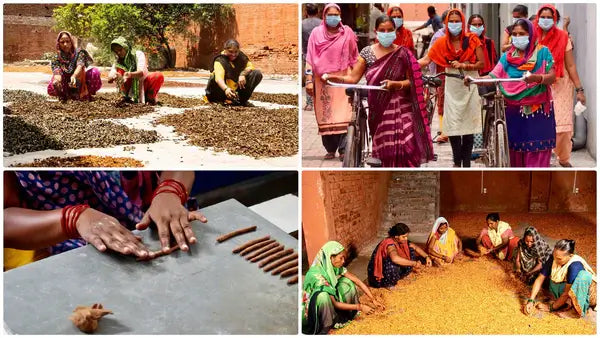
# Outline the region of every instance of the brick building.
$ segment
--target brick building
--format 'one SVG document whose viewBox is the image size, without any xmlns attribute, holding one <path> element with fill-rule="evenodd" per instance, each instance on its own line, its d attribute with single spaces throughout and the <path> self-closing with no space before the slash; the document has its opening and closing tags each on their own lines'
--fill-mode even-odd
<svg viewBox="0 0 600 338">
<path fill-rule="evenodd" d="M 460 212 L 543 213 L 575 213 L 596 211 L 596 172 L 536 171 L 488 171 L 484 172 L 466 171 L 401 171 L 397 172 L 381 171 L 362 172 L 344 171 L 304 171 L 302 182 L 302 211 L 303 246 L 306 257 L 310 263 L 323 244 L 329 240 L 336 240 L 348 248 L 351 257 L 358 253 L 370 252 L 376 243 L 385 237 L 389 228 L 400 221 L 408 224 L 414 235 L 427 235 L 438 215 Z M 461 224 L 452 224 L 459 233 Z"/>
<path fill-rule="evenodd" d="M 3 38 L 4 50 L 3 55 L 5 63 L 19 61 L 26 59 L 40 59 L 45 52 L 55 51 L 56 32 L 53 28 L 54 22 L 52 18 L 52 10 L 59 5 L 39 4 L 5 4 L 3 10 Z"/>
</svg>

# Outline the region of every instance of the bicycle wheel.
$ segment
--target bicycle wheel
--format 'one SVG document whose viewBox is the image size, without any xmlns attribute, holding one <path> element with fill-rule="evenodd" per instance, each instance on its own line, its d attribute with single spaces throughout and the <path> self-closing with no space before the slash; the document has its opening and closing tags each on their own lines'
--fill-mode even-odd
<svg viewBox="0 0 600 338">
<path fill-rule="evenodd" d="M 497 145 L 496 154 L 495 162 L 496 160 L 497 167 L 509 167 L 510 163 L 508 149 L 508 143 L 506 131 L 506 127 L 503 122 L 496 125 Z"/>
<path fill-rule="evenodd" d="M 431 129 L 432 124 L 433 114 L 434 114 L 436 102 L 435 101 L 435 93 L 434 95 L 435 88 L 428 87 L 430 88 L 427 89 L 428 93 L 428 97 L 426 103 L 426 111 L 427 115 L 428 123 Z"/>
<path fill-rule="evenodd" d="M 346 144 L 343 163 L 343 167 L 356 167 L 359 165 L 356 161 L 357 155 L 356 156 L 357 150 L 357 146 L 356 127 L 354 124 L 350 124 L 348 127 L 346 139 Z"/>
</svg>

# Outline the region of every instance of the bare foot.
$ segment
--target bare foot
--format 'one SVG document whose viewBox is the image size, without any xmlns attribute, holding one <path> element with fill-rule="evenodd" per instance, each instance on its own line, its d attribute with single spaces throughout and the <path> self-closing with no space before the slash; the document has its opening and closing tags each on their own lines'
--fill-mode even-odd
<svg viewBox="0 0 600 338">
<path fill-rule="evenodd" d="M 580 315 L 576 312 L 574 308 L 571 308 L 571 309 L 564 311 L 558 311 L 557 314 L 560 318 L 580 318 Z"/>
</svg>

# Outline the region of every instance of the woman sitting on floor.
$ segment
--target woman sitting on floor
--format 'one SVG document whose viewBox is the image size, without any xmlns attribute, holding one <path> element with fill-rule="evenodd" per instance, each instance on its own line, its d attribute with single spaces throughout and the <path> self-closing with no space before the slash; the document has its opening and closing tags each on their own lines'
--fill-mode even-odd
<svg viewBox="0 0 600 338">
<path fill-rule="evenodd" d="M 329 241 L 318 252 L 311 267 L 306 274 L 303 286 L 303 294 L 302 333 L 307 334 L 326 334 L 333 328 L 339 328 L 354 318 L 359 310 L 369 314 L 375 310 L 364 304 L 360 304 L 356 284 L 369 297 L 374 305 L 378 307 L 384 308 L 373 296 L 368 288 L 360 279 L 343 267 L 345 259 L 343 245 L 335 241 Z"/>
<path fill-rule="evenodd" d="M 546 278 L 550 278 L 549 285 L 549 289 L 555 300 L 549 304 L 538 303 L 536 307 L 543 311 L 556 312 L 560 317 L 567 318 L 578 318 L 586 316 L 588 308 L 596 308 L 596 275 L 590 265 L 581 257 L 575 254 L 575 240 L 562 239 L 556 243 L 552 256 L 548 260 L 544 265 L 540 273 L 534 282 L 530 298 L 524 306 L 524 313 L 531 314 L 534 309 L 535 299 L 543 284 Z"/>
<path fill-rule="evenodd" d="M 476 241 L 478 248 L 477 256 L 492 254 L 501 260 L 511 260 L 513 256 L 513 253 L 519 242 L 519 238 L 514 235 L 512 229 L 508 223 L 501 221 L 498 213 L 491 213 L 486 216 L 487 227 L 482 230 Z"/>
<path fill-rule="evenodd" d="M 552 251 L 549 245 L 539 234 L 535 227 L 530 226 L 525 229 L 523 238 L 519 241 L 518 246 L 514 260 L 514 268 L 517 275 L 524 283 L 531 284 L 535 280 L 544 263 L 551 257 Z"/>
<path fill-rule="evenodd" d="M 408 240 L 408 235 L 410 231 L 409 227 L 403 223 L 398 223 L 389 229 L 388 233 L 389 237 L 380 242 L 374 250 L 371 256 L 368 266 L 368 275 L 369 285 L 376 288 L 387 287 L 394 287 L 399 280 L 405 277 L 413 270 L 418 271 L 422 266 L 421 261 L 417 260 L 417 255 L 424 259 L 429 268 L 432 264 L 431 257 L 422 249 Z"/>
<path fill-rule="evenodd" d="M 435 222 L 426 245 L 426 248 L 429 255 L 433 257 L 433 261 L 436 265 L 440 266 L 452 263 L 456 259 L 460 259 L 462 256 L 462 242 L 453 229 L 449 227 L 448 221 L 443 217 L 439 217 Z"/>
</svg>

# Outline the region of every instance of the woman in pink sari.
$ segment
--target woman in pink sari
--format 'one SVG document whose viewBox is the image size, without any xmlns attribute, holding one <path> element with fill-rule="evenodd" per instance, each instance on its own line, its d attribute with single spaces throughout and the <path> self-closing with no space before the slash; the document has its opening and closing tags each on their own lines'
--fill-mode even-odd
<svg viewBox="0 0 600 338">
<path fill-rule="evenodd" d="M 357 83 L 365 73 L 368 85 L 376 85 L 385 84 L 387 91 L 370 91 L 368 96 L 369 108 L 369 126 L 371 135 L 373 139 L 373 157 L 380 159 L 384 167 L 418 167 L 423 163 L 433 159 L 433 148 L 430 136 L 429 124 L 427 120 L 423 95 L 422 77 L 420 68 L 410 49 L 393 44 L 395 37 L 395 28 L 393 20 L 387 16 L 380 16 L 376 22 L 377 43 L 366 47 L 361 52 L 357 63 L 353 68 L 351 73 L 344 76 L 326 73 L 323 77 L 332 81 L 348 83 Z"/>
<path fill-rule="evenodd" d="M 314 96 L 315 114 L 323 144 L 327 152 L 325 159 L 334 159 L 337 150 L 340 155 L 340 159 L 343 159 L 347 127 L 351 117 L 351 107 L 346 96 L 344 88 L 334 88 L 326 85 L 326 82 L 321 79 L 321 75 L 327 73 L 338 75 L 344 75 L 350 73 L 350 68 L 356 63 L 358 56 L 357 38 L 351 28 L 341 23 L 339 6 L 332 4 L 327 4 L 323 11 L 323 21 L 320 26 L 313 29 L 309 38 L 306 59 L 306 90 L 309 96 Z"/>
</svg>

